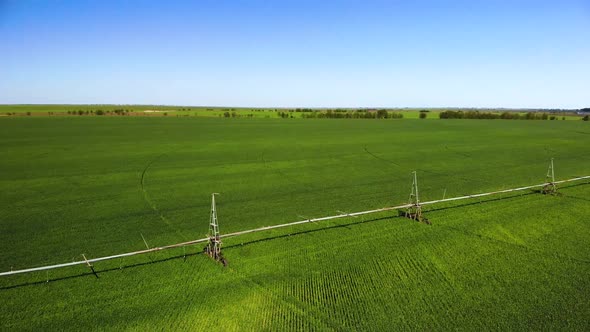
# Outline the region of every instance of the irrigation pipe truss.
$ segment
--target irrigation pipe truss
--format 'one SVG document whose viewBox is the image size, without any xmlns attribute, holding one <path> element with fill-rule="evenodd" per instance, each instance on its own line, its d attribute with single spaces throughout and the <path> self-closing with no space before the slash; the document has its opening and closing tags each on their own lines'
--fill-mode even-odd
<svg viewBox="0 0 590 332">
<path fill-rule="evenodd" d="M 187 246 L 195 244 L 207 242 L 210 238 L 203 238 L 195 240 L 164 246 L 126 253 L 72 262 L 11 271 L 0 273 L 0 276 L 5 276 L 60 268 L 78 265 L 91 265 L 91 263 L 149 253 L 169 249 Z M 344 213 L 337 215 L 303 220 L 289 223 L 270 226 L 224 234 L 221 235 L 222 238 L 237 236 L 257 232 L 286 227 L 302 224 L 328 220 L 349 217 L 353 217 L 375 213 L 411 207 L 413 204 L 404 204 L 402 205 L 352 213 Z M 433 204 L 487 196 L 526 190 L 545 186 L 552 183 L 545 183 L 541 184 L 528 186 L 485 193 L 476 194 L 430 201 L 420 202 L 421 206 Z M 558 184 L 586 179 L 590 179 L 589 175 L 575 178 L 553 182 L 553 184 Z"/>
</svg>

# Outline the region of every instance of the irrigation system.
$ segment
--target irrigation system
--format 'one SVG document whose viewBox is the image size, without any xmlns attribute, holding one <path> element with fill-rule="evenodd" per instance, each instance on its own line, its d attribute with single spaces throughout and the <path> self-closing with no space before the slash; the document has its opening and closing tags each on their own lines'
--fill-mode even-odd
<svg viewBox="0 0 590 332">
<path fill-rule="evenodd" d="M 215 206 L 214 193 L 212 197 L 212 210 L 210 222 L 210 234 L 213 229 L 213 234 L 208 237 L 185 242 L 131 252 L 108 256 L 88 259 L 83 255 L 84 260 L 52 265 L 9 271 L 0 273 L 0 276 L 6 276 L 61 268 L 78 265 L 86 265 L 90 267 L 95 274 L 92 263 L 150 253 L 202 243 L 209 243 L 208 249 L 211 257 L 219 261 L 220 254 L 221 238 L 225 238 L 237 236 L 258 232 L 304 224 L 349 217 L 353 217 L 370 214 L 394 210 L 411 209 L 414 211 L 419 210 L 421 206 L 434 204 L 488 196 L 521 191 L 537 188 L 554 188 L 558 184 L 590 179 L 590 176 L 584 176 L 558 181 L 550 181 L 540 184 L 522 187 L 462 196 L 423 202 L 418 201 L 417 180 L 414 172 L 414 183 L 412 187 L 413 192 L 410 197 L 411 202 L 406 204 L 371 210 L 349 213 L 343 213 L 336 215 L 324 217 L 307 219 L 288 223 L 262 227 L 253 229 L 224 234 L 219 233 Z M 551 173 L 548 176 L 548 180 L 554 180 L 552 163 L 550 169 Z"/>
</svg>

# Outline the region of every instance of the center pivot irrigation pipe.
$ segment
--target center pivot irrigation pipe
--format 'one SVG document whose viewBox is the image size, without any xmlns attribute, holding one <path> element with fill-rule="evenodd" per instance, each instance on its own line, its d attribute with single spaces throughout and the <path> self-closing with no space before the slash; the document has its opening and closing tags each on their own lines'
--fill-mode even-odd
<svg viewBox="0 0 590 332">
<path fill-rule="evenodd" d="M 84 265 L 97 262 L 149 253 L 169 249 L 181 247 L 207 242 L 210 238 L 202 238 L 185 242 L 137 251 L 109 256 L 53 265 L 37 267 L 0 273 L 0 276 L 4 276 L 54 269 L 78 265 Z M 289 223 L 269 226 L 219 235 L 222 238 L 237 236 L 257 232 L 315 222 L 341 218 L 352 217 L 369 214 L 407 208 L 413 206 L 413 204 L 402 205 L 352 213 L 345 213 L 337 215 L 303 220 Z M 476 194 L 430 201 L 422 202 L 419 205 L 430 205 L 438 203 L 455 201 L 460 200 L 513 192 L 543 187 L 552 183 L 545 183 L 541 184 L 528 186 L 485 193 Z M 586 179 L 590 179 L 589 175 L 575 178 L 553 182 L 553 184 L 558 184 L 577 181 Z"/>
</svg>

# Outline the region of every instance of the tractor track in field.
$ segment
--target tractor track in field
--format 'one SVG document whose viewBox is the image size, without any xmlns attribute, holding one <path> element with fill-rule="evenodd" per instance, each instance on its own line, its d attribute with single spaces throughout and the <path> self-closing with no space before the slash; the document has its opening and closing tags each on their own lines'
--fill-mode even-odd
<svg viewBox="0 0 590 332">
<path fill-rule="evenodd" d="M 173 230 L 179 235 L 181 239 L 186 240 L 185 236 L 175 227 L 172 224 L 163 214 L 158 208 L 155 204 L 150 198 L 148 193 L 146 189 L 145 182 L 146 175 L 151 166 L 161 158 L 166 155 L 166 153 L 162 153 L 153 159 L 147 163 L 142 172 L 140 180 L 140 185 L 144 200 L 158 216 L 165 224 Z"/>
<path fill-rule="evenodd" d="M 265 158 L 265 154 L 263 151 L 261 158 L 263 162 L 265 167 L 270 170 L 276 172 L 283 177 L 286 181 L 298 186 L 302 186 L 306 189 L 291 191 L 287 193 L 292 195 L 302 193 L 310 193 L 319 192 L 336 188 L 341 188 L 344 186 L 321 188 L 313 184 L 303 182 L 296 179 L 292 176 L 286 173 L 279 168 L 274 168 L 269 165 L 271 161 Z"/>
<path fill-rule="evenodd" d="M 476 181 L 488 184 L 492 184 L 492 182 L 481 179 L 480 178 L 472 179 L 463 176 L 459 176 L 456 174 L 452 174 L 433 171 L 422 168 L 417 168 L 414 170 L 422 172 L 439 176 L 444 176 L 458 179 L 465 182 Z M 391 164 L 397 167 L 401 168 L 400 165 L 390 160 L 381 157 L 369 151 L 366 146 L 363 146 L 364 151 L 371 156 L 380 161 Z M 452 150 L 445 146 L 448 151 L 455 153 L 465 158 L 472 158 L 472 156 L 466 153 L 463 153 Z M 396 178 L 402 179 L 402 177 L 398 177 Z"/>
<path fill-rule="evenodd" d="M 365 152 L 376 159 L 393 165 L 397 167 L 400 167 L 400 165 L 392 161 L 381 157 L 373 153 L 368 150 L 366 144 L 363 148 Z"/>
<path fill-rule="evenodd" d="M 320 192 L 324 193 L 338 189 L 356 187 L 361 187 L 374 184 L 382 182 L 381 180 L 366 182 L 361 183 L 356 185 L 336 185 L 324 187 L 320 187 L 314 184 L 301 181 L 298 180 L 293 176 L 286 173 L 279 168 L 272 168 L 269 164 L 273 161 L 266 159 L 264 151 L 261 156 L 261 160 L 263 161 L 265 167 L 271 171 L 275 172 L 282 176 L 286 181 L 291 183 L 295 185 L 304 187 L 303 189 L 299 189 L 291 190 L 285 193 L 287 195 L 294 195 L 301 194 L 316 193 Z M 271 198 L 277 196 L 275 195 L 265 195 L 254 198 L 258 199 Z M 250 199 L 245 200 L 236 200 L 236 202 L 242 201 L 250 201 Z M 381 194 L 387 192 L 375 192 L 375 194 Z M 359 197 L 366 196 L 364 195 L 360 195 Z"/>
<path fill-rule="evenodd" d="M 305 184 L 295 179 L 288 175 L 279 168 L 273 168 L 268 165 L 268 161 L 265 158 L 265 153 L 263 152 L 261 156 L 261 158 L 264 164 L 264 166 L 270 170 L 276 171 L 278 173 L 289 182 L 296 185 L 305 185 Z"/>
<path fill-rule="evenodd" d="M 446 145 L 444 146 L 447 151 L 451 152 L 464 157 L 467 158 L 471 158 L 473 157 L 469 154 L 464 152 L 460 152 L 450 148 Z"/>
</svg>

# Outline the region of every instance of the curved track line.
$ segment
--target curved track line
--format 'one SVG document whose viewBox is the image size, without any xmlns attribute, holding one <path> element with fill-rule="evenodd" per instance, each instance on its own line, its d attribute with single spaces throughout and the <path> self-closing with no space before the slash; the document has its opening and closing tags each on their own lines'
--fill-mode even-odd
<svg viewBox="0 0 590 332">
<path fill-rule="evenodd" d="M 301 190 L 287 193 L 287 194 L 291 194 L 301 192 L 306 193 L 310 193 L 324 191 L 331 188 L 321 188 L 313 183 L 309 183 L 298 180 L 293 176 L 286 173 L 279 168 L 278 167 L 274 168 L 268 164 L 272 161 L 265 158 L 265 154 L 263 151 L 261 158 L 263 162 L 265 167 L 271 171 L 275 172 L 282 176 L 286 181 L 298 186 L 302 186 L 305 188 Z"/>
<path fill-rule="evenodd" d="M 363 147 L 364 151 L 373 157 L 381 161 L 389 163 L 395 166 L 400 167 L 400 165 L 392 161 L 378 156 L 371 152 L 367 149 L 366 145 L 364 146 Z"/>
<path fill-rule="evenodd" d="M 472 158 L 472 156 L 470 154 L 463 152 L 458 151 L 452 148 L 450 148 L 446 145 L 445 144 L 445 149 L 448 151 L 467 158 Z"/>
<path fill-rule="evenodd" d="M 290 182 L 297 185 L 306 185 L 306 184 L 301 182 L 294 179 L 290 176 L 285 173 L 279 168 L 273 168 L 268 165 L 267 161 L 264 156 L 265 154 L 263 151 L 261 158 L 263 162 L 265 167 L 272 171 L 276 171 L 278 173 L 289 182 Z"/>
<path fill-rule="evenodd" d="M 163 153 L 153 159 L 147 164 L 143 170 L 141 175 L 140 184 L 144 200 L 167 226 L 168 226 L 178 234 L 182 239 L 186 239 L 184 235 L 175 227 L 172 224 L 163 214 L 157 207 L 154 202 L 150 199 L 145 186 L 145 180 L 148 169 L 157 161 L 161 158 L 167 154 Z"/>
</svg>

